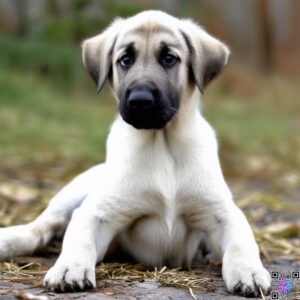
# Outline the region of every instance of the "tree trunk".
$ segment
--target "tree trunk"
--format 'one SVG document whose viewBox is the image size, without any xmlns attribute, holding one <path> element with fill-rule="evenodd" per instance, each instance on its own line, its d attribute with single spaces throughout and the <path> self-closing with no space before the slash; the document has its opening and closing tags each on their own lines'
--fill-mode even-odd
<svg viewBox="0 0 300 300">
<path fill-rule="evenodd" d="M 259 34 L 259 53 L 261 62 L 260 63 L 264 71 L 270 71 L 274 67 L 273 46 L 273 40 L 271 24 L 271 20 L 268 7 L 268 0 L 256 0 L 257 19 L 260 31 Z"/>
<path fill-rule="evenodd" d="M 18 17 L 18 35 L 23 36 L 27 33 L 28 25 L 28 17 L 27 19 L 28 9 L 27 4 L 28 4 L 26 0 L 15 0 L 14 2 L 16 10 Z"/>
</svg>

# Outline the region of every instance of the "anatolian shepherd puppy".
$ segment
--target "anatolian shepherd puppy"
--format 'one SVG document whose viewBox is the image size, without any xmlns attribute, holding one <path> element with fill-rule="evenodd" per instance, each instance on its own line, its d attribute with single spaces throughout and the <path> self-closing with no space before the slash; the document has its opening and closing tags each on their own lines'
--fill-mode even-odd
<svg viewBox="0 0 300 300">
<path fill-rule="evenodd" d="M 224 180 L 219 163 L 216 138 L 213 130 L 203 117 L 199 108 L 199 102 L 204 89 L 211 80 L 218 75 L 228 61 L 229 51 L 227 47 L 189 19 L 178 19 L 160 11 L 145 11 L 127 19 L 117 19 L 102 33 L 85 41 L 82 46 L 83 64 L 96 83 L 99 92 L 108 78 L 119 105 L 119 114 L 111 127 L 107 142 L 107 155 L 105 163 L 96 166 L 78 176 L 52 199 L 47 209 L 35 220 L 29 224 L 4 228 L 0 232 L 0 258 L 5 259 L 19 255 L 31 254 L 37 249 L 44 246 L 56 235 L 66 230 L 61 255 L 45 277 L 45 285 L 55 291 L 78 290 L 95 287 L 95 265 L 103 259 L 112 241 L 116 241 L 138 260 L 146 264 L 179 266 L 190 265 L 205 235 L 208 239 L 215 258 L 223 260 L 222 272 L 228 291 L 248 296 L 257 295 L 260 287 L 266 295 L 270 288 L 270 276 L 260 260 L 259 250 L 250 227 L 244 215 L 233 202 L 231 193 Z"/>
</svg>

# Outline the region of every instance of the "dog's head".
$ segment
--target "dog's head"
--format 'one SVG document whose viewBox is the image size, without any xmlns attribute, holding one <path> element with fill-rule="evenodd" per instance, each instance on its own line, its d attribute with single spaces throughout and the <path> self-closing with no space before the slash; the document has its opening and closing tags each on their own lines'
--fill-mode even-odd
<svg viewBox="0 0 300 300">
<path fill-rule="evenodd" d="M 178 110 L 184 98 L 188 98 L 188 94 L 193 92 L 196 86 L 203 92 L 204 87 L 223 69 L 228 60 L 229 50 L 225 45 L 205 32 L 202 28 L 190 20 L 181 20 L 159 11 L 145 11 L 127 19 L 117 19 L 102 33 L 85 41 L 82 46 L 83 52 L 83 61 L 84 65 L 98 86 L 99 93 L 108 77 L 119 101 L 119 110 L 122 117 L 125 121 L 138 129 L 161 129 L 171 120 Z"/>
</svg>

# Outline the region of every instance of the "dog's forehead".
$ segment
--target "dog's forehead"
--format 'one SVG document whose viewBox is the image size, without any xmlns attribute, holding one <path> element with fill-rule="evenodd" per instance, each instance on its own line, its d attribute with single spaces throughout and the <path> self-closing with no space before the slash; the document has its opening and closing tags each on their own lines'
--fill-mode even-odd
<svg viewBox="0 0 300 300">
<path fill-rule="evenodd" d="M 126 26 L 119 35 L 115 47 L 116 51 L 125 48 L 129 45 L 135 45 L 135 47 L 144 47 L 146 43 L 152 47 L 158 47 L 163 41 L 163 43 L 181 50 L 183 47 L 183 43 L 178 26 L 167 26 L 163 23 L 157 20 L 147 19 L 139 20 L 139 22 L 132 22 L 132 20 L 129 20 L 128 25 L 130 26 Z"/>
</svg>

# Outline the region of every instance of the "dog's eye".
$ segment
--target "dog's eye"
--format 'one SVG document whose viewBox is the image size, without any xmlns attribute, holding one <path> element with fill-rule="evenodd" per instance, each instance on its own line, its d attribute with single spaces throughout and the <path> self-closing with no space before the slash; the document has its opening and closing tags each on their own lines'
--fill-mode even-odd
<svg viewBox="0 0 300 300">
<path fill-rule="evenodd" d="M 128 54 L 124 54 L 119 60 L 119 62 L 120 66 L 124 69 L 128 69 L 134 62 L 134 61 L 133 57 Z"/>
<path fill-rule="evenodd" d="M 179 60 L 179 58 L 169 53 L 161 57 L 160 62 L 164 67 L 170 68 L 174 66 Z"/>
</svg>

